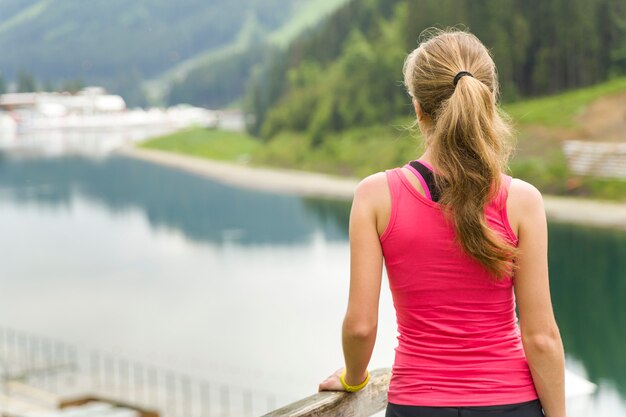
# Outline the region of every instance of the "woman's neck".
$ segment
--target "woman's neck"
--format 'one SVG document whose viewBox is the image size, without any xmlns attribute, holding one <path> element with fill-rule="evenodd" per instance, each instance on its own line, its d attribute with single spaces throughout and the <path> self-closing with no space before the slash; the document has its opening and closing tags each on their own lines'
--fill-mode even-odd
<svg viewBox="0 0 626 417">
<path fill-rule="evenodd" d="M 427 147 L 424 152 L 419 158 L 419 160 L 421 160 L 427 163 L 432 166 L 432 161 L 429 150 Z"/>
</svg>

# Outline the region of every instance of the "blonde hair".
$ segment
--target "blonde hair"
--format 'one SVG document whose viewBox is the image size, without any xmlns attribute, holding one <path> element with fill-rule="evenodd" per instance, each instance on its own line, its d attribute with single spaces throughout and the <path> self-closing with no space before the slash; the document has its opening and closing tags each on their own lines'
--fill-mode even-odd
<svg viewBox="0 0 626 417">
<path fill-rule="evenodd" d="M 419 103 L 423 113 L 431 119 L 428 131 L 424 133 L 426 141 L 436 173 L 435 182 L 441 193 L 440 204 L 456 229 L 456 240 L 467 254 L 479 262 L 497 279 L 512 274 L 517 249 L 489 228 L 484 213 L 485 205 L 495 197 L 500 187 L 501 173 L 506 169 L 511 150 L 509 143 L 512 133 L 506 117 L 497 106 L 499 89 L 495 65 L 486 47 L 473 34 L 455 29 L 429 31 L 431 36 L 408 55 L 403 68 L 405 85 L 410 96 Z M 456 75 L 463 70 L 472 74 L 455 79 Z"/>
</svg>

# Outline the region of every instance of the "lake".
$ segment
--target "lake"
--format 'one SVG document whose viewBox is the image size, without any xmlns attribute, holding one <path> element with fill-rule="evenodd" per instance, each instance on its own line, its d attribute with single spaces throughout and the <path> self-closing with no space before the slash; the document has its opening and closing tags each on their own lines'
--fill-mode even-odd
<svg viewBox="0 0 626 417">
<path fill-rule="evenodd" d="M 0 248 L 2 252 L 0 306 L 0 349 L 6 366 L 24 350 L 11 350 L 11 343 L 28 347 L 30 361 L 72 357 L 89 369 L 92 384 L 120 390 L 129 378 L 142 386 L 133 392 L 135 402 L 151 403 L 150 397 L 170 415 L 196 415 L 201 406 L 185 411 L 185 398 L 204 398 L 206 410 L 232 409 L 231 415 L 254 415 L 314 393 L 319 382 L 342 365 L 340 331 L 347 300 L 349 261 L 347 231 L 349 202 L 322 200 L 238 189 L 182 172 L 119 156 L 93 158 L 68 156 L 51 158 L 0 155 Z M 598 390 L 588 407 L 588 415 L 611 417 L 626 414 L 626 302 L 626 233 L 562 224 L 550 224 L 549 256 L 553 302 L 566 349 L 568 368 L 598 384 Z M 388 288 L 384 281 L 378 337 L 371 368 L 391 366 L 395 344 L 395 318 Z M 34 383 L 53 390 L 52 376 L 32 378 Z M 163 393 L 145 388 L 152 381 L 173 388 Z"/>
</svg>

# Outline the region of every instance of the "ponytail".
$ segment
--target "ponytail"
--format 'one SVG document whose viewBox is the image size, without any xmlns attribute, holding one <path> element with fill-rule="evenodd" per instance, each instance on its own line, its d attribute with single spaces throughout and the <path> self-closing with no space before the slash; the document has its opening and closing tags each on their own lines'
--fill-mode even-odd
<svg viewBox="0 0 626 417">
<path fill-rule="evenodd" d="M 410 93 L 420 104 L 422 111 L 432 119 L 432 125 L 426 138 L 433 165 L 437 171 L 435 181 L 441 193 L 439 202 L 456 230 L 456 240 L 467 254 L 479 262 L 497 279 L 511 275 L 513 271 L 513 260 L 517 254 L 517 249 L 498 235 L 488 226 L 484 213 L 485 206 L 496 197 L 500 188 L 501 174 L 506 168 L 510 152 L 507 139 L 511 136 L 511 129 L 499 112 L 496 103 L 498 91 L 495 67 L 489 53 L 476 37 L 466 32 L 448 32 L 441 33 L 423 44 L 410 55 L 405 64 L 405 83 Z"/>
</svg>

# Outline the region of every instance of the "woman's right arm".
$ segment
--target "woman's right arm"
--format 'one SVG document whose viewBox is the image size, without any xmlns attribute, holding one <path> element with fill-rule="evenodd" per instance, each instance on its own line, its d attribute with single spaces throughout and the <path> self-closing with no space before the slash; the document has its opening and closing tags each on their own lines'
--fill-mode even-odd
<svg viewBox="0 0 626 417">
<path fill-rule="evenodd" d="M 519 180 L 513 180 L 508 201 L 510 216 L 516 218 L 519 243 L 519 255 L 517 261 L 518 268 L 515 273 L 514 283 L 523 345 L 534 383 L 546 417 L 565 417 L 564 372 L 564 355 L 562 342 L 554 316 L 550 295 L 547 254 L 547 222 L 541 194 L 534 186 Z"/>
</svg>

